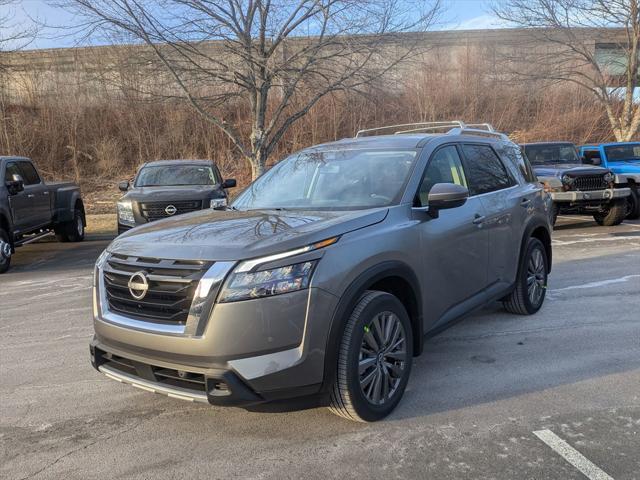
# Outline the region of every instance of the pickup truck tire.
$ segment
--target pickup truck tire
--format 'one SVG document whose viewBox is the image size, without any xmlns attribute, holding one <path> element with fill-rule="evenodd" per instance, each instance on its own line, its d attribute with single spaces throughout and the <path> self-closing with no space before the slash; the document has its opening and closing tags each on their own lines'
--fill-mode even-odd
<svg viewBox="0 0 640 480">
<path fill-rule="evenodd" d="M 530 315 L 535 313 L 542 307 L 546 293 L 548 270 L 548 260 L 545 248 L 541 241 L 536 238 L 529 238 L 525 249 L 524 249 L 514 289 L 503 301 L 504 308 L 511 313 L 523 315 Z"/>
<path fill-rule="evenodd" d="M 628 207 L 628 213 L 627 218 L 633 220 L 640 219 L 640 188 L 635 185 L 631 187 L 631 193 L 628 199 L 629 204 Z"/>
<path fill-rule="evenodd" d="M 4 273 L 9 270 L 11 261 L 11 257 L 5 257 L 0 250 L 0 274 Z M 4 246 L 9 244 L 9 237 L 8 233 L 4 229 L 0 228 L 0 249 Z"/>
<path fill-rule="evenodd" d="M 389 414 L 401 400 L 409 378 L 412 363 L 413 349 L 412 329 L 409 317 L 403 305 L 398 298 L 388 293 L 379 291 L 365 291 L 359 299 L 346 324 L 341 340 L 338 354 L 336 378 L 331 390 L 329 409 L 334 413 L 349 420 L 368 422 L 379 420 Z"/>
<path fill-rule="evenodd" d="M 602 226 L 613 226 L 618 225 L 623 222 L 627 214 L 627 199 L 619 199 L 612 202 L 608 210 L 594 214 L 593 217 L 598 224 Z"/>
<path fill-rule="evenodd" d="M 73 219 L 58 226 L 55 231 L 57 239 L 62 242 L 79 242 L 83 240 L 85 236 L 83 214 L 81 209 L 76 208 L 74 211 L 74 215 Z"/>
</svg>

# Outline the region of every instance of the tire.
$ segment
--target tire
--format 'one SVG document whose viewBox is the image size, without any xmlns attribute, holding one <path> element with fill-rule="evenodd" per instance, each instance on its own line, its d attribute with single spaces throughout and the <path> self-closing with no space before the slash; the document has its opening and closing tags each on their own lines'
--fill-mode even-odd
<svg viewBox="0 0 640 480">
<path fill-rule="evenodd" d="M 56 228 L 56 238 L 61 242 L 79 242 L 85 239 L 85 229 L 82 210 L 77 207 L 74 211 L 74 216 L 72 220 L 64 223 Z"/>
<path fill-rule="evenodd" d="M 330 411 L 349 420 L 364 422 L 377 421 L 387 416 L 400 402 L 409 379 L 413 355 L 413 342 L 411 325 L 408 314 L 400 301 L 393 295 L 378 291 L 366 291 L 360 298 L 346 324 L 340 343 L 337 361 L 337 372 L 330 396 Z M 384 342 L 385 348 L 376 350 L 371 345 Z M 384 335 L 386 325 L 390 326 Z"/>
<path fill-rule="evenodd" d="M 607 210 L 594 214 L 593 217 L 598 224 L 602 226 L 613 226 L 618 225 L 623 222 L 627 214 L 627 199 L 619 199 L 612 202 Z"/>
<path fill-rule="evenodd" d="M 3 250 L 9 248 L 9 254 L 11 248 L 6 246 L 9 245 L 9 233 L 2 228 L 0 228 L 0 275 L 8 271 L 10 267 L 11 261 L 11 256 L 6 257 L 2 252 Z"/>
<path fill-rule="evenodd" d="M 627 200 L 629 204 L 628 207 L 628 211 L 627 218 L 633 220 L 640 219 L 640 189 L 635 185 L 631 187 L 631 193 Z"/>
<path fill-rule="evenodd" d="M 535 314 L 541 307 L 544 302 L 546 294 L 548 271 L 548 260 L 546 251 L 541 241 L 536 238 L 530 238 L 523 253 L 524 257 L 521 260 L 514 290 L 503 301 L 504 308 L 511 313 L 523 315 L 528 315 Z M 535 288 L 535 294 L 530 290 Z"/>
</svg>

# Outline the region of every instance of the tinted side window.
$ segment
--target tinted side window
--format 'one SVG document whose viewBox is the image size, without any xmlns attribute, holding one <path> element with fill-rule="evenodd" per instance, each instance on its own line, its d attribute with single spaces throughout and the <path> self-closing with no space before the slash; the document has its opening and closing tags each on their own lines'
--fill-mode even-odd
<svg viewBox="0 0 640 480">
<path fill-rule="evenodd" d="M 515 146 L 506 146 L 505 151 L 506 155 L 510 160 L 522 174 L 525 180 L 530 183 L 534 183 L 538 181 L 536 176 L 533 171 L 530 163 L 519 147 Z"/>
<path fill-rule="evenodd" d="M 469 186 L 470 195 L 477 195 L 503 189 L 515 185 L 515 181 L 508 173 L 501 161 L 490 146 L 486 145 L 474 145 L 464 144 L 462 147 L 465 158 L 464 164 Z"/>
<path fill-rule="evenodd" d="M 39 184 L 41 180 L 37 172 L 32 164 L 28 162 L 23 161 L 19 162 L 19 166 L 21 171 L 22 171 L 22 175 L 24 179 L 25 185 Z"/>
<path fill-rule="evenodd" d="M 467 182 L 464 170 L 459 156 L 455 146 L 448 146 L 438 150 L 431 158 L 425 170 L 416 201 L 419 206 L 427 206 L 429 192 L 434 185 L 438 183 L 452 183 L 467 187 Z"/>
<path fill-rule="evenodd" d="M 16 174 L 22 176 L 23 176 L 16 163 L 9 163 L 6 165 L 5 174 L 5 181 L 10 181 L 13 179 L 13 175 Z"/>
</svg>

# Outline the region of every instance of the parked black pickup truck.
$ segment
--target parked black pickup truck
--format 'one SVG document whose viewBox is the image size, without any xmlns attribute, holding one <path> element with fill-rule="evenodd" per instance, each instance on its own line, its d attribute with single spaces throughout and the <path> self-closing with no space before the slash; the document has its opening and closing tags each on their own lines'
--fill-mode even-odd
<svg viewBox="0 0 640 480">
<path fill-rule="evenodd" d="M 54 233 L 60 241 L 77 242 L 83 240 L 86 223 L 85 213 L 79 187 L 72 183 L 62 183 L 48 184 L 44 182 L 30 159 L 21 157 L 0 156 L 0 273 L 6 272 L 10 266 L 11 256 L 17 247 L 37 240 Z"/>
<path fill-rule="evenodd" d="M 226 189 L 237 186 L 235 179 L 223 180 L 215 163 L 210 160 L 161 160 L 145 163 L 137 172 L 132 187 L 129 181 L 120 182 L 119 189 L 125 193 L 117 203 L 118 225 L 118 233 L 120 234 L 138 225 L 165 218 L 194 211 L 211 208 L 224 208 L 227 204 L 227 196 Z"/>
<path fill-rule="evenodd" d="M 609 169 L 596 166 L 582 165 L 575 144 L 568 142 L 523 143 L 522 147 L 536 174 L 553 199 L 553 224 L 559 214 L 573 214 L 592 215 L 599 225 L 610 226 L 621 224 L 627 214 L 628 204 L 627 198 L 630 194 L 630 189 L 616 185 L 616 174 Z"/>
</svg>

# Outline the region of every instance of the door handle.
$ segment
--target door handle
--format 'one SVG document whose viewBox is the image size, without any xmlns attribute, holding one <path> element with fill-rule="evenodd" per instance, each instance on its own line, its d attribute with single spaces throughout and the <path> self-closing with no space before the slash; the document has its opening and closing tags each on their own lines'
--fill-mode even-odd
<svg viewBox="0 0 640 480">
<path fill-rule="evenodd" d="M 531 199 L 525 198 L 523 198 L 520 203 L 522 207 L 528 207 L 531 203 Z"/>
<path fill-rule="evenodd" d="M 484 222 L 486 217 L 478 214 L 475 214 L 475 215 L 474 219 L 472 223 L 475 225 L 480 225 Z"/>
<path fill-rule="evenodd" d="M 27 198 L 34 198 L 35 195 L 33 194 L 29 194 L 28 193 Z"/>
<path fill-rule="evenodd" d="M 48 196 L 49 195 L 49 191 L 44 191 L 43 194 Z"/>
</svg>

